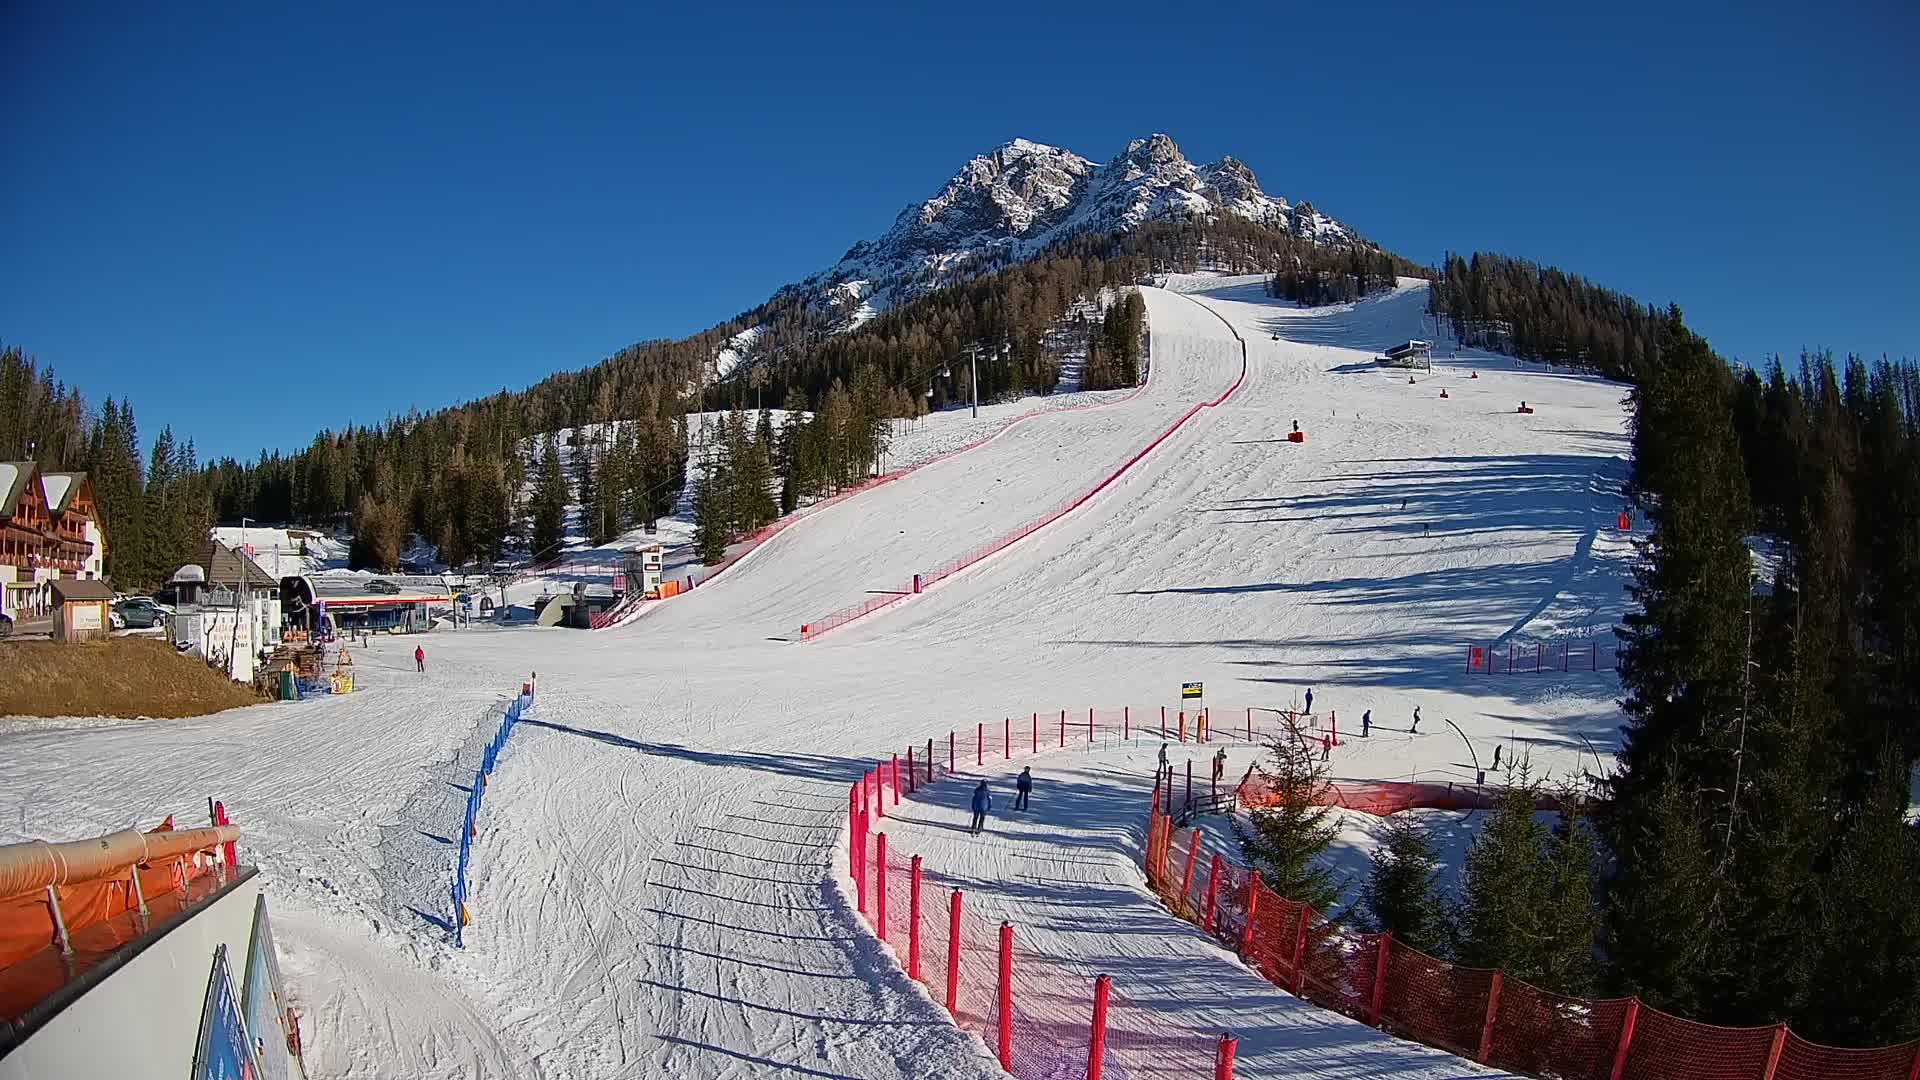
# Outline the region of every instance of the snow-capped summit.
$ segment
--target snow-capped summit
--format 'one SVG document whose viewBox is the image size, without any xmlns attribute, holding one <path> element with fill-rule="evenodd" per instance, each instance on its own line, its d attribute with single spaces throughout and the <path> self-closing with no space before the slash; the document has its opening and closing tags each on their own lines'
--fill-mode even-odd
<svg viewBox="0 0 1920 1080">
<path fill-rule="evenodd" d="M 1070 151 L 1018 138 L 970 161 L 930 199 L 904 209 L 885 236 L 855 244 L 835 266 L 802 282 L 797 289 L 822 290 L 855 281 L 868 304 L 885 306 L 946 283 L 969 266 L 1027 258 L 1051 244 L 1083 232 L 1125 231 L 1151 220 L 1242 218 L 1324 243 L 1345 244 L 1360 242 L 1354 231 L 1310 207 L 1264 193 L 1251 169 L 1232 157 L 1197 166 L 1187 160 L 1169 135 L 1157 134 L 1131 141 L 1123 152 L 1105 164 L 1097 164 Z"/>
</svg>

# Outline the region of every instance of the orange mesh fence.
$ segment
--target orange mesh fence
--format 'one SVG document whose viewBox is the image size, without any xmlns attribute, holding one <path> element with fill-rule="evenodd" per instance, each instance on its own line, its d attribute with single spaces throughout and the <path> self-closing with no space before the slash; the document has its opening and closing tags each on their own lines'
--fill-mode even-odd
<svg viewBox="0 0 1920 1080">
<path fill-rule="evenodd" d="M 1876 1049 L 1854 1049 L 1830 1047 L 1806 1041 L 1787 1031 L 1774 1080 L 1909 1080 L 1920 1075 L 1920 1041 Z"/>
<path fill-rule="evenodd" d="M 131 879 L 135 869 L 128 867 L 112 877 L 55 886 L 61 917 L 70 936 L 138 908 L 141 894 L 151 901 L 170 892 L 184 893 L 187 884 L 217 869 L 211 857 L 199 852 L 192 856 L 182 855 L 139 867 L 140 893 L 136 893 Z M 40 890 L 0 900 L 0 970 L 8 968 L 47 948 L 60 946 L 52 908 L 45 890 Z"/>
<path fill-rule="evenodd" d="M 1763 1075 L 1777 1028 L 1727 1028 L 1693 1022 L 1643 1007 L 1640 1011 L 1626 1061 L 1625 1075 L 1636 1080 L 1755 1080 Z"/>
<path fill-rule="evenodd" d="M 1461 968 L 1390 941 L 1386 949 L 1385 978 L 1381 985 L 1381 1010 L 1378 1021 L 1383 1030 L 1476 1060 L 1495 971 Z M 1371 1001 L 1376 964 L 1365 964 L 1358 974 L 1361 994 Z M 1378 960 L 1380 940 L 1373 937 L 1370 959 Z"/>
</svg>

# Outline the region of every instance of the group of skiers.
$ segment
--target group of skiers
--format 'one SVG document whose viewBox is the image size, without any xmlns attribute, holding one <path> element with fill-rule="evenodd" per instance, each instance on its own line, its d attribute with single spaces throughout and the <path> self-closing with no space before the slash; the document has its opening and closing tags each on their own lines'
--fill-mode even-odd
<svg viewBox="0 0 1920 1080">
<path fill-rule="evenodd" d="M 970 835 L 978 835 L 983 831 L 986 813 L 991 809 L 992 801 L 988 782 L 983 778 L 978 784 L 971 797 L 972 820 L 969 829 Z M 1016 779 L 1016 797 L 1013 809 L 1018 813 L 1030 809 L 1030 799 L 1033 782 L 1030 767 L 1025 767 Z"/>
</svg>

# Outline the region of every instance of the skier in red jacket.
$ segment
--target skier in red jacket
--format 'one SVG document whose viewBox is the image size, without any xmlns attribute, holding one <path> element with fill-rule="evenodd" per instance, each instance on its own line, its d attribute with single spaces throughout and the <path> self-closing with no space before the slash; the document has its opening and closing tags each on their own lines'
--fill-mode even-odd
<svg viewBox="0 0 1920 1080">
<path fill-rule="evenodd" d="M 415 654 L 416 668 L 418 672 L 424 673 L 424 650 L 422 646 L 416 646 Z"/>
</svg>

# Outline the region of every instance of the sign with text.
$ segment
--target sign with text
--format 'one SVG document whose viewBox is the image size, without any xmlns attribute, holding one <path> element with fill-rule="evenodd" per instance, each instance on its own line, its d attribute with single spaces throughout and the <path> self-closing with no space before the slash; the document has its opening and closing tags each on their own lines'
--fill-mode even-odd
<svg viewBox="0 0 1920 1080">
<path fill-rule="evenodd" d="M 1183 701 L 1201 699 L 1203 695 L 1203 683 L 1196 681 L 1182 683 L 1181 696 Z"/>
</svg>

